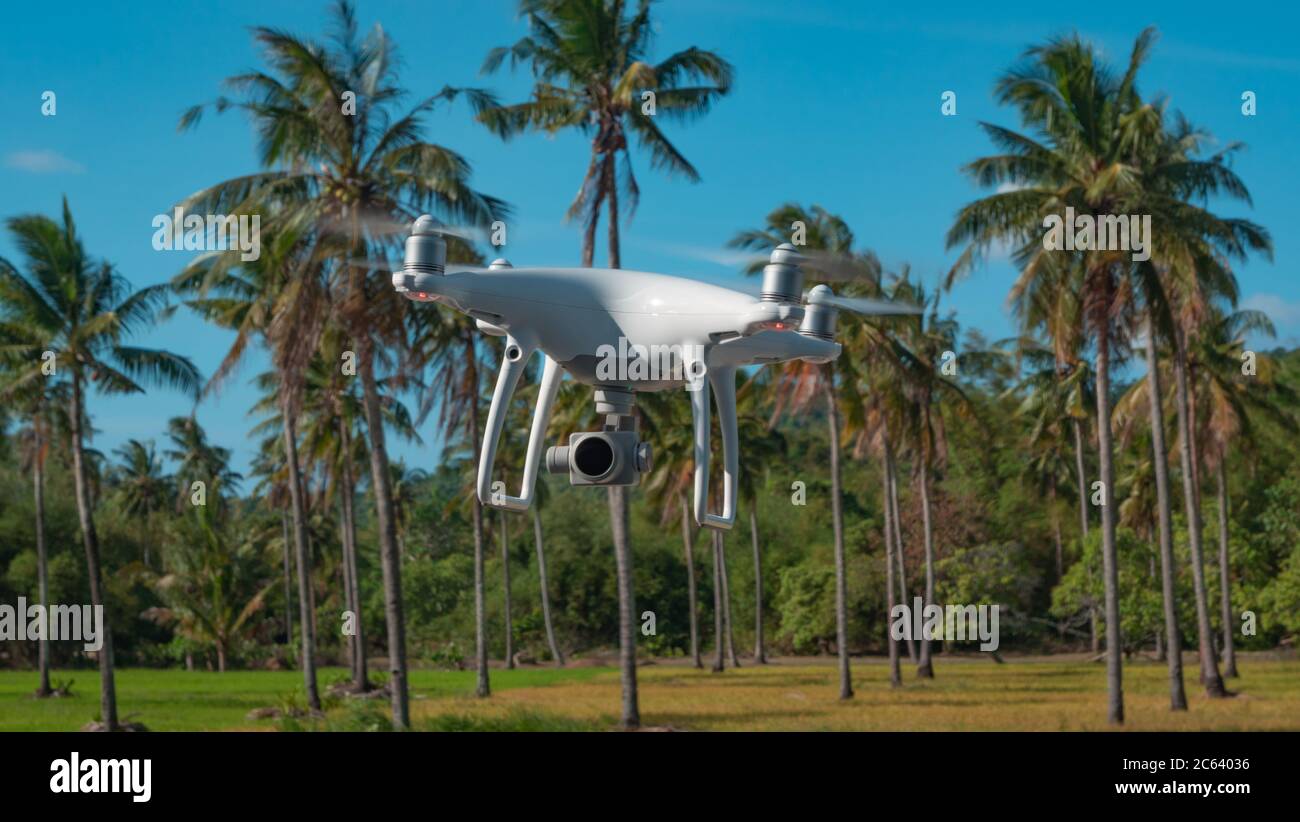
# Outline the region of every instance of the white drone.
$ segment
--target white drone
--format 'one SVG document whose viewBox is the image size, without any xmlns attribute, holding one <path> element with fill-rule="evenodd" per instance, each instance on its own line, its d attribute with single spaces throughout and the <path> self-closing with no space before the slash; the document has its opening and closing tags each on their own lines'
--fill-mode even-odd
<svg viewBox="0 0 1300 822">
<path fill-rule="evenodd" d="M 416 220 L 405 243 L 403 266 L 391 276 L 395 289 L 411 300 L 441 303 L 473 317 L 483 333 L 506 338 L 503 361 L 487 419 L 477 478 L 477 497 L 486 506 L 515 511 L 527 510 L 532 502 L 547 429 L 563 370 L 594 389 L 597 414 L 606 415 L 602 431 L 571 434 L 568 445 L 549 448 L 545 460 L 550 473 L 568 473 L 573 485 L 635 485 L 651 466 L 651 447 L 638 439 L 633 409 L 635 392 L 683 387 L 690 390 L 694 433 L 694 519 L 699 526 L 728 530 L 735 523 L 739 465 L 735 377 L 737 368 L 799 359 L 811 363 L 829 363 L 842 352 L 834 336 L 838 308 L 866 314 L 916 313 L 916 309 L 881 301 L 838 297 L 824 284 L 802 293 L 804 255 L 786 243 L 774 249 L 764 269 L 760 297 L 682 277 L 618 269 L 533 267 L 516 269 L 502 259 L 485 268 L 446 264 L 445 230 L 427 215 Z M 499 440 L 516 386 L 532 354 L 540 349 L 545 359 L 537 404 L 533 416 L 519 497 L 493 489 L 492 474 Z M 710 388 L 719 410 L 725 472 L 722 513 L 709 513 Z"/>
</svg>

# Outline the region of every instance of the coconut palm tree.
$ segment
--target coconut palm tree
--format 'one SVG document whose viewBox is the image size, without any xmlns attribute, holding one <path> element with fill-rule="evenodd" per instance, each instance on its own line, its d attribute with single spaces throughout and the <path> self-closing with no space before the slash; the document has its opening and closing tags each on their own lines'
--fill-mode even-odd
<svg viewBox="0 0 1300 822">
<path fill-rule="evenodd" d="M 656 64 L 645 63 L 655 32 L 650 0 L 640 0 L 630 16 L 622 0 L 521 0 L 520 10 L 531 32 L 511 46 L 493 49 L 484 61 L 483 72 L 494 72 L 509 58 L 512 67 L 527 62 L 536 80 L 531 100 L 520 104 L 484 107 L 478 119 L 504 140 L 527 130 L 552 134 L 571 128 L 593 136 L 590 163 L 567 217 L 583 221 L 582 265 L 593 266 L 596 231 L 603 206 L 607 208 L 608 267 L 620 268 L 620 187 L 629 216 L 636 209 L 639 192 L 632 169 L 627 134 L 632 133 L 651 157 L 651 166 L 696 182 L 700 175 L 658 127 L 656 117 L 683 122 L 703 115 L 730 89 L 732 67 L 716 54 L 693 47 L 677 52 Z M 640 723 L 636 686 L 636 615 L 628 517 L 629 505 L 627 488 L 608 488 L 619 596 L 623 728 L 636 728 Z"/>
<path fill-rule="evenodd" d="M 50 378 L 21 380 L 21 359 L 17 358 L 5 368 L 6 379 L 0 383 L 0 395 L 11 408 L 16 410 L 27 423 L 16 435 L 20 470 L 30 472 L 33 484 L 34 532 L 36 546 L 38 602 L 44 607 L 49 607 L 49 575 L 45 507 L 45 477 L 51 448 L 57 448 L 59 440 L 67 437 L 68 427 L 66 419 L 70 387 L 66 381 Z M 38 661 L 39 683 L 34 695 L 38 698 L 50 697 L 55 693 L 50 684 L 49 640 L 43 637 L 38 642 Z M 0 346 L 21 345 L 21 337 L 7 339 L 4 328 L 0 326 Z"/>
<path fill-rule="evenodd" d="M 1129 299 L 1129 250 L 1056 251 L 1047 244 L 1044 218 L 1054 214 L 1060 220 L 1067 207 L 1089 219 L 1127 213 L 1142 197 L 1133 165 L 1133 140 L 1142 103 L 1136 88 L 1137 76 L 1155 40 L 1155 29 L 1147 29 L 1136 40 L 1123 73 L 1114 73 L 1100 61 L 1093 47 L 1076 35 L 1057 38 L 1026 50 L 1024 62 L 1003 75 L 995 86 L 998 101 L 1015 107 L 1029 135 L 989 123 L 981 124 L 1001 153 L 974 160 L 964 170 L 982 186 L 1011 186 L 961 208 L 947 236 L 948 247 L 965 246 L 948 279 L 967 273 L 994 244 L 1009 244 L 1021 272 L 1010 296 L 1023 317 L 1033 315 L 1025 306 L 1052 302 L 1052 296 L 1068 288 L 1080 293 L 1083 324 L 1095 345 L 1096 409 L 1101 490 L 1102 549 L 1107 651 L 1108 716 L 1111 723 L 1122 723 L 1124 716 L 1114 500 L 1113 432 L 1111 418 L 1111 362 L 1123 354 L 1126 331 L 1132 327 L 1132 304 Z"/>
<path fill-rule="evenodd" d="M 1229 313 L 1215 312 L 1192 343 L 1193 372 L 1197 377 L 1197 395 L 1202 398 L 1205 430 L 1201 440 L 1205 446 L 1204 461 L 1215 474 L 1219 551 L 1218 556 L 1224 677 L 1237 677 L 1234 637 L 1237 620 L 1231 604 L 1231 567 L 1229 545 L 1229 506 L 1227 464 L 1230 449 L 1238 452 L 1254 450 L 1256 437 L 1255 419 L 1265 418 L 1292 433 L 1299 427 L 1292 411 L 1297 401 L 1296 393 L 1278 379 L 1279 365 L 1275 358 L 1264 352 L 1253 352 L 1253 369 L 1245 369 L 1247 334 L 1274 337 L 1275 331 L 1271 321 L 1262 312 L 1243 310 Z"/>
<path fill-rule="evenodd" d="M 172 279 L 171 287 L 185 298 L 185 304 L 206 320 L 236 333 L 230 348 L 203 389 L 203 395 L 217 392 L 238 367 L 251 346 L 260 342 L 270 353 L 275 372 L 271 404 L 278 409 L 280 451 L 286 471 L 282 481 L 288 491 L 298 588 L 302 665 L 308 707 L 320 709 L 315 656 L 315 618 L 312 591 L 312 556 L 309 542 L 308 501 L 303 482 L 298 421 L 303 408 L 307 374 L 323 333 L 327 291 L 321 266 L 298 232 L 284 230 L 264 236 L 259 259 L 245 262 L 232 252 L 201 255 Z"/>
<path fill-rule="evenodd" d="M 182 516 L 175 527 L 176 539 L 169 541 L 164 556 L 164 573 L 154 586 L 167 607 L 153 612 L 152 617 L 165 624 L 176 624 L 182 634 L 197 642 L 210 643 L 216 655 L 218 672 L 226 672 L 229 652 L 254 629 L 254 616 L 261 611 L 266 597 L 275 586 L 275 581 L 262 578 L 263 565 L 257 555 L 257 546 L 247 542 L 233 543 L 228 524 L 221 522 L 214 506 L 194 506 L 193 512 Z"/>
<path fill-rule="evenodd" d="M 272 232 L 290 228 L 309 230 L 312 258 L 327 268 L 335 317 L 352 340 L 362 389 L 384 585 L 393 723 L 401 729 L 410 725 L 401 578 L 379 386 L 380 368 L 397 365 L 388 355 L 405 351 L 407 342 L 404 318 L 412 306 L 392 290 L 389 273 L 373 265 L 352 262 L 379 258 L 398 247 L 396 236 L 416 214 L 432 213 L 482 226 L 506 213 L 504 204 L 469 187 L 470 165 L 453 150 L 421 139 L 424 117 L 439 105 L 464 95 L 478 111 L 493 101 L 486 93 L 447 87 L 404 111 L 397 108 L 404 92 L 396 83 L 397 60 L 394 45 L 378 24 L 364 39 L 359 33 L 352 4 L 343 0 L 334 7 L 335 34 L 326 45 L 261 26 L 252 30 L 269 68 L 231 77 L 226 83 L 240 99 L 219 98 L 212 105 L 218 112 L 233 108 L 245 112 L 259 132 L 263 171 L 229 180 L 199 192 L 182 203 L 186 210 L 239 215 L 257 213 L 274 204 L 267 221 Z M 181 129 L 197 124 L 205 106 L 194 106 L 181 118 Z"/>
<path fill-rule="evenodd" d="M 112 470 L 112 480 L 125 514 L 136 521 L 147 525 L 155 512 L 162 510 L 171 494 L 169 487 L 174 480 L 164 474 L 161 462 L 156 456 L 153 441 L 143 443 L 135 439 L 131 439 L 114 451 L 122 463 Z M 151 567 L 150 546 L 151 540 L 146 534 L 143 539 L 143 562 L 146 567 Z"/>
<path fill-rule="evenodd" d="M 423 419 L 435 405 L 439 408 L 444 438 L 449 441 L 458 440 L 468 445 L 468 454 L 478 454 L 480 447 L 481 372 L 484 366 L 475 328 L 467 317 L 439 309 L 411 316 L 412 361 L 428 363 L 438 377 L 422 390 L 419 418 Z M 474 546 L 476 665 L 476 696 L 484 698 L 490 695 L 490 680 L 487 659 L 485 544 L 483 510 L 471 483 L 468 499 L 472 515 Z M 459 251 L 449 244 L 448 259 L 464 254 L 469 262 L 479 259 L 469 250 Z"/>
<path fill-rule="evenodd" d="M 529 34 L 510 46 L 492 49 L 483 63 L 483 73 L 495 72 L 508 60 L 512 69 L 522 62 L 531 68 L 535 81 L 531 99 L 523 103 L 487 107 L 477 118 L 504 140 L 526 131 L 541 131 L 551 135 L 571 128 L 591 137 L 591 159 L 567 218 L 581 220 L 583 227 L 583 266 L 593 266 L 596 230 L 603 206 L 608 208 L 610 268 L 621 268 L 618 238 L 621 188 L 629 214 L 635 210 L 639 192 L 632 168 L 629 134 L 650 154 L 651 167 L 698 182 L 698 171 L 669 140 L 657 124 L 662 120 L 688 122 L 703 115 L 731 88 L 732 66 L 715 53 L 690 46 L 654 64 L 647 61 L 656 29 L 650 0 L 639 0 L 630 15 L 623 0 L 520 0 L 520 15 L 529 25 Z"/>
<path fill-rule="evenodd" d="M 23 215 L 6 221 L 14 242 L 26 260 L 26 272 L 0 258 L 0 338 L 6 341 L 0 354 L 15 364 L 11 386 L 44 379 L 43 364 L 49 362 L 69 381 L 68 416 L 76 498 L 92 604 L 102 609 L 105 604 L 104 580 L 90 488 L 85 441 L 89 388 L 104 393 L 143 393 L 149 383 L 194 393 L 199 385 L 199 373 L 189 359 L 168 351 L 127 345 L 126 340 L 155 322 L 168 297 L 164 286 L 152 286 L 136 290 L 107 262 L 93 259 L 84 248 L 65 197 L 60 222 L 41 215 Z M 111 632 L 104 608 L 103 647 L 98 654 L 101 683 L 100 721 L 106 730 L 117 730 L 118 724 Z M 53 352 L 53 359 L 41 358 L 46 351 Z"/>
<path fill-rule="evenodd" d="M 167 422 L 167 433 L 173 447 L 163 452 L 165 456 L 177 462 L 178 495 L 176 503 L 178 512 L 188 503 L 192 482 L 203 481 L 209 488 L 215 501 L 220 505 L 223 498 L 217 494 L 217 488 L 226 493 L 235 492 L 242 476 L 230 467 L 231 450 L 209 443 L 206 433 L 194 415 L 186 417 L 174 417 Z"/>
<path fill-rule="evenodd" d="M 853 698 L 848 646 L 846 566 L 841 489 L 841 416 L 835 369 L 846 367 L 847 363 L 831 363 L 821 367 L 795 360 L 784 365 L 774 380 L 773 422 L 784 414 L 807 411 L 815 404 L 824 403 L 828 426 L 832 521 L 835 548 L 837 643 L 840 699 Z M 871 252 L 854 251 L 854 234 L 845 221 L 816 204 L 808 208 L 788 202 L 769 213 L 762 228 L 739 232 L 729 243 L 730 247 L 765 252 L 789 240 L 792 231 L 798 231 L 806 249 L 823 253 L 851 266 L 869 287 L 879 289 L 880 264 Z M 758 273 L 763 263 L 756 261 L 748 267 L 748 273 Z M 817 269 L 811 264 L 805 268 L 815 277 Z M 840 323 L 856 322 L 848 317 L 841 317 Z"/>
</svg>

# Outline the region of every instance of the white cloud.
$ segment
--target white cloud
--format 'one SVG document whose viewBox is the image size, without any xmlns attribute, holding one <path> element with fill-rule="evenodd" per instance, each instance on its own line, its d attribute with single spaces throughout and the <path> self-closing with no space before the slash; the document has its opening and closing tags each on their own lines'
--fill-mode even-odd
<svg viewBox="0 0 1300 822">
<path fill-rule="evenodd" d="M 1282 327 L 1300 325 L 1300 301 L 1290 301 L 1280 296 L 1273 294 L 1253 294 L 1246 297 L 1238 303 L 1241 308 L 1261 311 L 1268 315 L 1280 331 Z"/>
<path fill-rule="evenodd" d="M 84 166 L 62 155 L 56 151 L 46 149 L 12 152 L 4 156 L 4 163 L 6 167 L 37 174 L 72 173 L 81 173 L 85 171 Z"/>
</svg>

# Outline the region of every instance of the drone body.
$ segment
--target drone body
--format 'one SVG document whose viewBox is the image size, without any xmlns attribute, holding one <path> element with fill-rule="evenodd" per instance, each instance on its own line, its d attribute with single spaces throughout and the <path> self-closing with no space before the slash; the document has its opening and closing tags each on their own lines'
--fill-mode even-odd
<svg viewBox="0 0 1300 822">
<path fill-rule="evenodd" d="M 694 514 L 698 525 L 725 530 L 734 525 L 739 466 L 735 389 L 737 368 L 800 359 L 815 363 L 831 362 L 842 349 L 833 339 L 836 311 L 843 306 L 863 311 L 818 285 L 803 303 L 801 257 L 792 246 L 778 246 L 765 270 L 761 297 L 681 277 L 634 271 L 587 268 L 515 268 L 501 259 L 486 268 L 447 265 L 439 227 L 430 217 L 420 217 L 407 240 L 402 270 L 393 272 L 393 286 L 411 300 L 442 303 L 475 318 L 482 332 L 506 338 L 502 367 L 489 412 L 479 466 L 477 494 L 483 504 L 508 510 L 525 510 L 530 506 L 553 403 L 563 372 L 594 389 L 597 412 L 606 416 L 602 431 L 572 434 L 568 445 L 551 448 L 544 461 L 552 473 L 568 473 L 574 485 L 633 485 L 651 467 L 650 444 L 638 441 L 633 412 L 635 392 L 685 388 L 691 396 L 695 445 Z M 545 359 L 519 496 L 511 496 L 492 483 L 492 469 L 509 402 L 530 357 L 540 349 Z M 723 444 L 724 474 L 723 511 L 708 512 L 711 395 L 718 409 Z"/>
</svg>

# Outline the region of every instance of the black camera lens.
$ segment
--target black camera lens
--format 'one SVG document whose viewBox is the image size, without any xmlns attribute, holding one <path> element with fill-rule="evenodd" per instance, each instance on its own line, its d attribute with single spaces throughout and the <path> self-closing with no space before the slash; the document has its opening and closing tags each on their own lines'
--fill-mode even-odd
<svg viewBox="0 0 1300 822">
<path fill-rule="evenodd" d="M 613 466 L 614 454 L 612 447 L 605 438 L 598 436 L 591 436 L 582 439 L 575 447 L 574 456 L 574 467 L 583 474 L 592 478 L 598 478 L 608 473 Z"/>
</svg>

